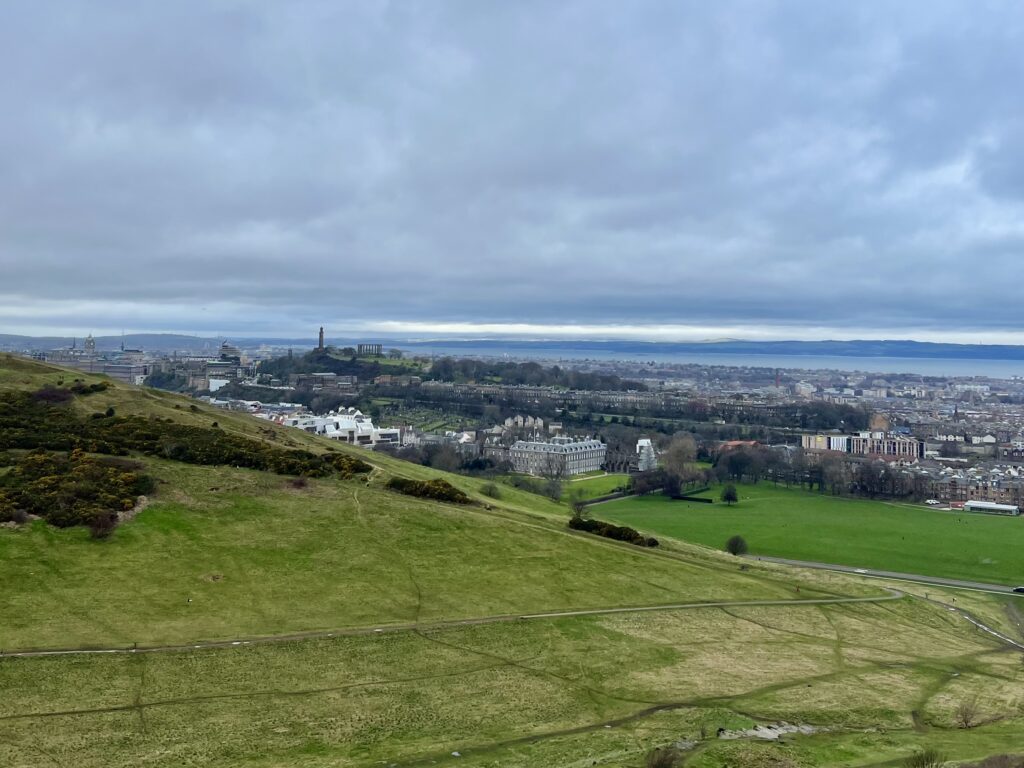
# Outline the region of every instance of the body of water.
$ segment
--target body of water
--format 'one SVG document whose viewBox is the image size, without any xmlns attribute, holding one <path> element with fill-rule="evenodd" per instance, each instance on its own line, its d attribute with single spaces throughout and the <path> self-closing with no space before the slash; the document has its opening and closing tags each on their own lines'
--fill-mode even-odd
<svg viewBox="0 0 1024 768">
<path fill-rule="evenodd" d="M 905 373 L 947 377 L 962 377 L 979 376 L 1003 379 L 1024 376 L 1024 361 L 976 359 L 872 357 L 730 353 L 706 353 L 658 352 L 646 354 L 637 352 L 584 350 L 555 348 L 532 349 L 523 342 L 512 343 L 505 349 L 498 346 L 475 347 L 462 345 L 449 347 L 440 342 L 432 345 L 423 344 L 408 348 L 412 353 L 459 357 L 503 357 L 551 361 L 564 360 L 609 360 L 726 366 L 816 370 L 856 371 L 883 374 Z"/>
</svg>

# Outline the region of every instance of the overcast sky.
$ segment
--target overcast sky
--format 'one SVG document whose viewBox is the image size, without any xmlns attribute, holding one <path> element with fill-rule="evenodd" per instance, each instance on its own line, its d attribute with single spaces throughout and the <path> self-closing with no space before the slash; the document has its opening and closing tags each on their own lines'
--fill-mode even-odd
<svg viewBox="0 0 1024 768">
<path fill-rule="evenodd" d="M 707 2 L 428 0 L 421 2 L 92 2 L 4 0 L 0 13 L 0 333 L 169 330 L 239 335 L 354 330 L 667 338 L 824 338 L 875 337 L 1024 342 L 1024 98 L 1024 7 L 1018 2 Z"/>
</svg>

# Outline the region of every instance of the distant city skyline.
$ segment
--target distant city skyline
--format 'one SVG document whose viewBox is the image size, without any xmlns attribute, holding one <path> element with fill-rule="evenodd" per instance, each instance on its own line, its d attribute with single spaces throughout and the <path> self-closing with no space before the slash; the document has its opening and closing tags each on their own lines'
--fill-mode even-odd
<svg viewBox="0 0 1024 768">
<path fill-rule="evenodd" d="M 967 7 L 963 2 L 678 2 L 674 0 L 522 2 L 212 4 L 195 0 L 124 7 L 61 0 L 39 5 L 16 0 L 0 7 L 0 103 L 6 107 L 0 138 L 0 333 L 65 334 L 170 331 L 239 337 L 307 333 L 321 325 L 358 334 L 644 339 L 902 339 L 1024 344 L 1024 313 L 1018 287 L 1024 243 L 1024 105 L 1016 85 L 1024 79 L 1024 7 L 1009 1 Z"/>
</svg>

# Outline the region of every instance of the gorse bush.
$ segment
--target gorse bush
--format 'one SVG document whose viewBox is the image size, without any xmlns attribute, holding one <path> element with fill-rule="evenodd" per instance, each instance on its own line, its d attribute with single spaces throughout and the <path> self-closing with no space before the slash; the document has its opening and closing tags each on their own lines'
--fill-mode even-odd
<svg viewBox="0 0 1024 768">
<path fill-rule="evenodd" d="M 100 382 L 88 385 L 80 380 L 76 380 L 69 388 L 74 395 L 84 396 L 109 390 L 110 386 L 107 382 Z"/>
<path fill-rule="evenodd" d="M 399 477 L 392 477 L 387 484 L 388 488 L 407 495 L 460 504 L 468 504 L 472 501 L 466 494 L 446 481 L 440 478 L 427 481 L 411 480 Z"/>
<path fill-rule="evenodd" d="M 658 546 L 659 542 L 653 537 L 646 537 L 634 529 L 626 526 L 620 526 L 597 520 L 583 518 L 577 515 L 572 517 L 569 522 L 569 528 L 595 534 L 608 538 L 633 544 L 638 546 L 653 547 Z"/>
<path fill-rule="evenodd" d="M 373 467 L 360 459 L 340 454 L 318 455 L 307 451 L 276 448 L 259 441 L 213 428 L 180 424 L 172 421 L 137 416 L 117 417 L 111 408 L 102 418 L 82 418 L 65 406 L 66 398 L 67 389 L 46 388 L 30 394 L 15 392 L 0 393 L 0 451 L 11 449 L 43 449 L 59 451 L 79 450 L 110 455 L 126 455 L 133 450 L 146 455 L 200 465 L 227 465 L 273 472 L 278 474 L 320 477 L 336 474 L 344 476 L 369 472 Z"/>
<path fill-rule="evenodd" d="M 103 532 L 101 536 L 109 535 L 116 523 L 118 513 L 132 508 L 140 495 L 151 492 L 154 486 L 152 478 L 140 472 L 130 463 L 90 457 L 77 449 L 68 455 L 36 449 L 18 461 L 13 470 L 0 477 L 0 519 L 20 521 L 27 514 L 37 515 L 56 527 L 87 525 Z"/>
</svg>

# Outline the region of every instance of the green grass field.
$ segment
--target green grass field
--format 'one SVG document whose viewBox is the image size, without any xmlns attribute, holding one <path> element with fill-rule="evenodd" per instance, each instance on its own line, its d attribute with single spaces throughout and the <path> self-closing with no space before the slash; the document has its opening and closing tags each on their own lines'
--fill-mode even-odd
<svg viewBox="0 0 1024 768">
<path fill-rule="evenodd" d="M 1008 751 L 1018 745 L 1020 721 L 1001 721 L 963 733 L 951 727 L 958 702 L 977 697 L 979 717 L 992 718 L 1013 710 L 1024 687 L 1024 666 L 969 628 L 922 603 L 905 601 L 878 605 L 713 609 L 563 619 L 261 645 L 221 650 L 130 655 L 5 660 L 0 667 L 0 764 L 15 767 L 72 763 L 79 767 L 151 765 L 358 766 L 382 765 L 558 766 L 595 765 L 639 768 L 645 750 L 728 728 L 745 728 L 764 721 L 810 722 L 828 731 L 778 745 L 704 738 L 687 763 L 700 766 L 872 765 L 932 744 L 963 758 Z"/>
<path fill-rule="evenodd" d="M 142 645 L 143 652 L 0 657 L 0 767 L 238 766 L 311 768 L 465 766 L 480 768 L 641 768 L 651 748 L 690 741 L 685 765 L 700 768 L 892 767 L 920 748 L 935 747 L 956 761 L 1019 750 L 1024 729 L 1024 670 L 1020 654 L 906 584 L 904 596 L 844 575 L 757 564 L 669 539 L 655 551 L 568 531 L 566 505 L 502 485 L 500 500 L 480 494 L 484 480 L 455 476 L 201 406 L 180 397 L 117 385 L 86 404 L 222 428 L 279 445 L 354 452 L 375 466 L 369 477 L 319 479 L 297 488 L 286 477 L 227 467 L 202 467 L 141 457 L 158 484 L 149 506 L 107 540 L 93 541 L 83 529 L 50 529 L 40 522 L 0 528 L 0 650 Z M 476 500 L 471 506 L 454 506 L 397 495 L 383 486 L 394 475 L 418 479 L 443 477 Z M 803 523 L 823 501 L 760 486 L 745 490 L 739 508 L 701 507 L 704 514 L 754 514 L 761 490 L 762 516 L 804 503 Z M 956 603 L 1003 633 L 1018 635 L 1024 618 L 1008 598 L 960 591 Z M 822 732 L 773 742 L 716 739 L 716 731 L 781 720 L 818 727 Z M 0 387 L 34 388 L 75 374 L 0 357 Z M 640 530 L 657 533 L 680 513 L 647 498 L 631 514 L 650 516 Z M 366 628 L 363 634 L 243 643 L 246 638 L 347 628 Z M 535 618 L 523 614 L 638 605 L 663 606 L 656 610 Z M 145 646 L 231 639 L 230 647 L 146 652 Z M 953 717 L 962 703 L 977 701 L 976 728 L 958 729 Z M 479 619 L 506 615 L 502 622 L 430 626 L 440 620 Z M 842 596 L 870 597 L 874 602 L 814 603 Z M 953 593 L 928 587 L 930 598 L 949 601 Z M 687 608 L 664 608 L 667 603 L 705 603 Z M 938 514 L 893 508 L 893 514 Z M 606 477 L 582 481 L 597 488 Z"/>
<path fill-rule="evenodd" d="M 566 479 L 562 485 L 563 491 L 562 496 L 563 502 L 572 498 L 591 499 L 606 495 L 624 486 L 628 486 L 629 480 L 628 474 L 616 473 L 601 473 L 579 479 Z"/>
<path fill-rule="evenodd" d="M 662 496 L 631 497 L 592 507 L 592 515 L 644 530 L 720 549 L 731 535 L 740 534 L 747 540 L 751 553 L 1013 585 L 1024 584 L 1024 519 L 935 510 L 912 505 L 840 498 L 760 483 L 739 486 L 740 502 L 731 507 L 717 501 L 721 489 L 715 488 L 703 495 L 717 499 L 714 505 L 672 500 Z"/>
</svg>

